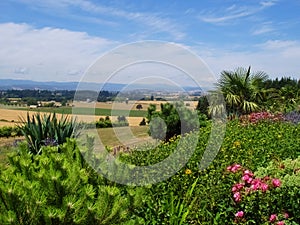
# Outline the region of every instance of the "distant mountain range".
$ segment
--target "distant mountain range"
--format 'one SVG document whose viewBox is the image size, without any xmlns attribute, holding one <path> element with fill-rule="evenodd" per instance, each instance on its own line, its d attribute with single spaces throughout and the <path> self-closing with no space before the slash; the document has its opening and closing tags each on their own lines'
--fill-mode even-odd
<svg viewBox="0 0 300 225">
<path fill-rule="evenodd" d="M 4 79 L 0 79 L 0 90 L 6 90 L 10 89 L 19 90 L 29 89 L 42 90 L 74 90 L 78 89 L 79 82 L 53 82 L 55 81 L 47 82 L 41 82 L 29 80 L 24 80 Z M 132 84 L 126 88 L 127 84 L 111 83 L 102 84 L 100 83 L 86 83 L 80 83 L 80 90 L 91 90 L 98 91 L 102 86 L 102 90 L 111 91 L 120 91 L 125 89 L 127 91 L 139 90 L 171 92 L 174 91 L 178 91 L 178 88 L 170 85 L 162 84 Z M 181 87 L 186 91 L 190 92 L 191 91 L 198 91 L 202 92 L 202 89 L 198 87 Z"/>
</svg>

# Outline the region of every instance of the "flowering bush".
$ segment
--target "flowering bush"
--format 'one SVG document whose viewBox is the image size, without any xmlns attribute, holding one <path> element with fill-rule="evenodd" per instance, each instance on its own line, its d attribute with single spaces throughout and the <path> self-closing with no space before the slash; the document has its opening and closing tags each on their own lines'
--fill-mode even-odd
<svg viewBox="0 0 300 225">
<path fill-rule="evenodd" d="M 300 221 L 299 214 L 299 200 L 299 190 L 294 189 L 294 193 L 290 193 L 293 185 L 289 185 L 286 178 L 281 175 L 285 173 L 277 173 L 276 170 L 291 169 L 291 165 L 290 160 L 286 160 L 276 169 L 273 164 L 266 168 L 264 167 L 260 168 L 257 173 L 256 173 L 244 168 L 238 164 L 229 165 L 226 170 L 230 173 L 239 176 L 239 181 L 232 186 L 231 191 L 232 191 L 233 205 L 237 210 L 235 214 L 234 223 L 242 224 L 246 224 L 254 222 L 258 224 L 268 224 L 267 222 L 278 225 L 289 224 L 295 224 Z M 300 156 L 297 161 L 295 159 L 293 165 L 294 171 L 300 168 Z M 292 200 L 288 195 L 294 195 L 298 196 L 296 199 Z M 290 176 L 287 171 L 286 176 Z M 275 176 L 280 176 L 280 178 L 276 178 Z M 300 187 L 300 182 L 298 184 Z"/>
<path fill-rule="evenodd" d="M 283 115 L 279 113 L 280 114 L 273 114 L 269 112 L 254 112 L 248 115 L 245 115 L 240 117 L 240 121 L 243 123 L 257 123 L 257 122 L 266 120 L 271 121 L 282 121 L 283 119 Z"/>
</svg>

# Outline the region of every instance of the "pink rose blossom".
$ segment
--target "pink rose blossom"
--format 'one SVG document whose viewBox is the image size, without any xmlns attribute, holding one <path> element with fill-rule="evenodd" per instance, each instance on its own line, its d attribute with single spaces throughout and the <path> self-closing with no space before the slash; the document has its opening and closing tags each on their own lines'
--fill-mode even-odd
<svg viewBox="0 0 300 225">
<path fill-rule="evenodd" d="M 248 175 L 244 175 L 242 178 L 243 181 L 249 181 L 247 180 L 251 177 Z"/>
<path fill-rule="evenodd" d="M 284 225 L 285 224 L 284 221 L 281 221 L 277 222 L 277 225 Z"/>
<path fill-rule="evenodd" d="M 242 180 L 249 184 L 252 182 L 253 178 L 246 174 L 246 176 L 245 174 L 242 178 Z"/>
<path fill-rule="evenodd" d="M 235 214 L 235 218 L 236 217 L 242 218 L 244 216 L 244 212 L 243 211 L 239 211 Z"/>
<path fill-rule="evenodd" d="M 233 164 L 235 165 L 229 166 L 227 167 L 227 171 L 235 173 L 236 172 L 241 168 L 241 165 L 237 164 Z"/>
<path fill-rule="evenodd" d="M 245 170 L 244 173 L 244 175 L 249 175 L 247 176 L 253 177 L 255 175 L 249 170 Z"/>
<path fill-rule="evenodd" d="M 240 183 L 235 184 L 232 188 L 232 192 L 236 192 L 240 190 L 244 187 L 244 184 Z"/>
<path fill-rule="evenodd" d="M 277 220 L 277 215 L 276 214 L 272 214 L 269 219 L 270 222 L 275 222 L 276 218 Z"/>
<path fill-rule="evenodd" d="M 268 184 L 264 183 L 262 183 L 261 186 L 261 190 L 264 192 L 268 190 Z"/>
<path fill-rule="evenodd" d="M 255 183 L 257 184 L 253 184 L 250 186 L 251 190 L 254 190 L 255 191 L 259 189 L 260 185 L 259 183 Z"/>
<path fill-rule="evenodd" d="M 253 179 L 251 182 L 251 184 L 250 188 L 255 191 L 259 189 L 261 186 L 262 182 L 259 178 L 255 178 L 257 179 Z"/>
<path fill-rule="evenodd" d="M 226 169 L 228 169 L 226 170 L 230 172 L 232 168 L 232 166 L 228 166 Z"/>
<path fill-rule="evenodd" d="M 260 185 L 262 181 L 260 180 L 262 179 L 257 178 L 252 180 L 251 184 L 256 185 L 256 184 Z"/>
<path fill-rule="evenodd" d="M 272 183 L 275 188 L 282 186 L 281 185 L 281 183 L 279 179 L 272 179 Z"/>
<path fill-rule="evenodd" d="M 241 196 L 240 192 L 236 192 L 236 194 L 235 192 L 233 196 L 235 201 L 237 202 L 241 201 Z"/>
<path fill-rule="evenodd" d="M 284 213 L 284 217 L 285 219 L 289 218 L 289 214 L 288 213 Z"/>
<path fill-rule="evenodd" d="M 251 183 L 253 180 L 253 178 L 251 177 L 246 181 L 248 184 L 252 184 Z"/>
<path fill-rule="evenodd" d="M 238 190 L 236 186 L 233 186 L 232 188 L 232 192 L 237 192 Z"/>
</svg>

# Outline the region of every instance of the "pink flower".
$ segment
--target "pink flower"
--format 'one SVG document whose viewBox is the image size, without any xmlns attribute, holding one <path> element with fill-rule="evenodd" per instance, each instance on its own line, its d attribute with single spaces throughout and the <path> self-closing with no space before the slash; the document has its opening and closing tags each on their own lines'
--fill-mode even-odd
<svg viewBox="0 0 300 225">
<path fill-rule="evenodd" d="M 284 221 L 281 221 L 277 222 L 277 225 L 284 225 L 285 224 Z"/>
<path fill-rule="evenodd" d="M 260 185 L 262 181 L 260 180 L 262 179 L 257 178 L 252 180 L 251 184 L 256 185 L 256 184 Z"/>
<path fill-rule="evenodd" d="M 236 186 L 233 186 L 232 188 L 232 192 L 237 192 L 238 190 Z"/>
<path fill-rule="evenodd" d="M 240 190 L 244 187 L 244 184 L 240 183 L 235 184 L 232 188 L 232 192 L 236 192 Z"/>
<path fill-rule="evenodd" d="M 236 172 L 241 168 L 241 165 L 237 164 L 233 164 L 235 165 L 229 166 L 227 167 L 227 171 L 235 173 Z"/>
<path fill-rule="evenodd" d="M 272 183 L 275 188 L 282 186 L 281 185 L 281 183 L 279 179 L 272 179 Z"/>
<path fill-rule="evenodd" d="M 276 218 L 277 220 L 277 215 L 276 214 L 272 214 L 269 219 L 270 222 L 275 222 Z"/>
<path fill-rule="evenodd" d="M 268 184 L 264 183 L 261 183 L 261 190 L 264 192 L 268 190 Z"/>
<path fill-rule="evenodd" d="M 252 184 L 251 183 L 253 180 L 253 178 L 251 177 L 246 181 L 248 184 Z"/>
<path fill-rule="evenodd" d="M 232 166 L 229 166 L 225 169 L 230 172 L 232 168 Z"/>
<path fill-rule="evenodd" d="M 235 192 L 233 196 L 235 201 L 237 202 L 241 201 L 241 196 L 240 192 L 236 192 L 236 194 Z"/>
<path fill-rule="evenodd" d="M 235 218 L 236 217 L 242 218 L 244 216 L 244 212 L 243 211 L 239 211 L 235 214 Z"/>
<path fill-rule="evenodd" d="M 253 177 L 255 175 L 249 170 L 245 170 L 244 173 L 244 175 L 249 175 L 247 176 Z"/>
<path fill-rule="evenodd" d="M 249 184 L 252 182 L 253 178 L 246 174 L 246 176 L 245 174 L 242 178 L 242 180 Z"/>
<path fill-rule="evenodd" d="M 242 178 L 243 181 L 249 181 L 247 180 L 251 177 L 248 175 L 244 175 Z"/>
<path fill-rule="evenodd" d="M 284 217 L 285 219 L 289 218 L 289 214 L 288 213 L 284 213 Z"/>
<path fill-rule="evenodd" d="M 259 189 L 260 185 L 259 183 L 255 183 L 257 184 L 252 184 L 250 187 L 251 189 L 255 191 Z"/>
</svg>

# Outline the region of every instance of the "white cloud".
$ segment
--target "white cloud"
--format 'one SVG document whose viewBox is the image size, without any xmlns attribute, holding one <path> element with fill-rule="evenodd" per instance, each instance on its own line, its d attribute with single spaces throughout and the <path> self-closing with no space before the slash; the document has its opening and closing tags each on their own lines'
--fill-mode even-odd
<svg viewBox="0 0 300 225">
<path fill-rule="evenodd" d="M 1 64 L 6 66 L 0 69 L 1 76 L 7 76 L 11 78 L 23 78 L 37 80 L 69 80 L 80 79 L 80 73 L 74 73 L 74 71 L 83 71 L 101 54 L 112 47 L 117 45 L 117 43 L 109 40 L 97 37 L 93 37 L 83 32 L 75 32 L 63 29 L 52 28 L 48 27 L 37 29 L 27 24 L 4 23 L 6 24 L 0 24 L 0 41 L 1 45 L 0 58 Z M 72 77 L 68 76 L 72 73 Z"/>
<path fill-rule="evenodd" d="M 254 35 L 261 35 L 270 33 L 275 31 L 276 30 L 272 27 L 271 23 L 266 23 L 262 24 L 262 25 L 255 28 L 252 33 Z"/>
<path fill-rule="evenodd" d="M 101 55 L 106 51 L 111 49 L 119 45 L 119 43 L 98 37 L 94 37 L 82 32 L 76 32 L 63 29 L 59 29 L 48 27 L 38 29 L 26 24 L 5 23 L 7 24 L 0 24 L 0 42 L 1 46 L 0 57 L 0 78 L 19 78 L 46 81 L 79 81 L 84 71 Z M 263 70 L 273 77 L 283 76 L 292 76 L 300 78 L 300 69 L 299 65 L 300 51 L 300 42 L 293 40 L 270 40 L 255 46 L 249 46 L 249 51 L 243 52 L 236 50 L 226 50 L 214 47 L 206 47 L 205 43 L 201 43 L 197 46 L 181 46 L 198 53 L 198 54 L 218 77 L 222 70 L 232 70 L 240 66 L 245 67 L 252 66 L 253 70 Z M 173 55 L 176 61 L 176 54 L 182 54 L 177 52 L 168 52 L 160 51 L 165 54 Z M 113 58 L 108 63 L 115 63 Z M 175 62 L 179 64 L 183 62 Z"/>
<path fill-rule="evenodd" d="M 198 18 L 204 22 L 215 24 L 225 24 L 226 22 L 230 22 L 234 20 L 239 19 L 245 18 L 256 14 L 266 8 L 273 6 L 276 2 L 274 1 L 263 1 L 265 2 L 261 2 L 257 5 L 250 5 L 238 6 L 234 4 L 224 9 L 216 10 L 212 12 L 208 13 L 202 13 Z"/>
<path fill-rule="evenodd" d="M 259 3 L 264 7 L 270 7 L 276 4 L 277 2 L 277 0 L 271 0 L 267 1 L 263 1 Z"/>
<path fill-rule="evenodd" d="M 287 48 L 295 47 L 300 44 L 298 43 L 300 42 L 288 40 L 268 40 L 268 41 L 260 45 L 258 45 L 264 49 L 269 50 L 288 49 Z"/>
<path fill-rule="evenodd" d="M 238 51 L 232 51 L 221 49 L 215 49 L 211 51 L 209 55 L 202 54 L 203 61 L 205 61 L 218 78 L 222 70 L 233 70 L 238 67 L 246 67 L 251 66 L 254 71 L 265 71 L 272 78 L 284 76 L 291 76 L 295 78 L 300 79 L 300 69 L 299 65 L 300 51 L 300 42 L 288 40 L 284 41 L 276 40 L 270 40 L 257 46 L 252 46 L 255 50 L 246 52 Z"/>
</svg>

